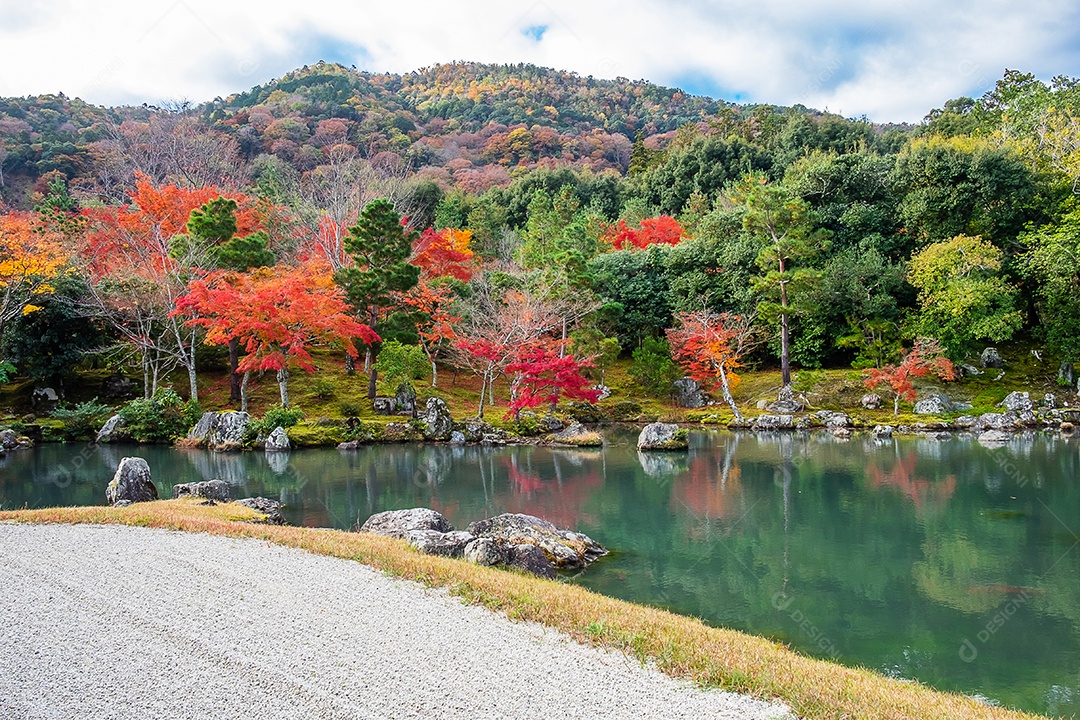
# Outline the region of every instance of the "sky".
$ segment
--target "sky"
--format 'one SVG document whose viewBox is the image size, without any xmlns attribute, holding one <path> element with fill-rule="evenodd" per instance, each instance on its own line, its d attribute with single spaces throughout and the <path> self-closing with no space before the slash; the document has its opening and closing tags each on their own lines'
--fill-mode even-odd
<svg viewBox="0 0 1080 720">
<path fill-rule="evenodd" d="M 697 0 L 540 0 L 536 2 L 419 0 L 323 3 L 238 0 L 0 0 L 0 97 L 62 92 L 97 104 L 156 104 L 178 100 L 203 101 L 248 89 L 305 64 L 334 61 L 373 72 L 402 72 L 453 60 L 535 64 L 595 77 L 641 79 L 739 103 L 798 104 L 880 122 L 915 122 L 950 98 L 982 95 L 1008 68 L 1031 72 L 1045 81 L 1058 74 L 1080 76 L 1080 4 L 1064 0 Z"/>
</svg>

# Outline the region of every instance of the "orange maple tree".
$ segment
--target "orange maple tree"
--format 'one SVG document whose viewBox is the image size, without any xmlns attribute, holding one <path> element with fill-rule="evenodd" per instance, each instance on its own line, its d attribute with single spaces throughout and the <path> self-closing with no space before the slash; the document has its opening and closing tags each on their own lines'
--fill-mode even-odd
<svg viewBox="0 0 1080 720">
<path fill-rule="evenodd" d="M 252 274 L 216 272 L 204 279 L 195 279 L 188 285 L 189 292 L 177 300 L 175 314 L 187 316 L 186 325 L 207 328 L 205 344 L 227 344 L 233 337 L 240 341 L 247 354 L 239 363 L 239 369 L 245 373 L 242 394 L 246 394 L 246 379 L 252 371 L 276 370 L 282 405 L 288 406 L 287 380 L 289 367 L 296 366 L 310 373 L 316 371 L 309 349 L 316 343 L 340 342 L 348 355 L 355 358 L 358 354 L 353 338 L 368 344 L 379 342 L 380 338 L 369 326 L 354 320 L 343 289 L 335 283 L 329 265 L 314 262 L 297 267 L 278 266 L 256 270 Z"/>
<path fill-rule="evenodd" d="M 755 335 L 749 318 L 729 313 L 720 313 L 707 309 L 699 311 L 685 312 L 679 314 L 677 327 L 666 330 L 673 358 L 689 376 L 710 390 L 721 389 L 726 401 L 737 418 L 743 418 L 730 393 L 740 381 L 735 369 L 742 366 L 741 359 L 751 348 Z"/>
<path fill-rule="evenodd" d="M 53 288 L 49 282 L 62 272 L 68 260 L 68 255 L 61 242 L 60 236 L 39 226 L 37 216 L 29 213 L 12 212 L 0 216 L 0 340 L 8 322 L 17 317 L 38 310 L 32 303 L 34 297 L 53 293 Z"/>
<path fill-rule="evenodd" d="M 882 386 L 888 386 L 894 393 L 894 415 L 899 415 L 899 403 L 901 399 L 912 403 L 917 396 L 913 382 L 914 378 L 924 377 L 932 373 L 946 381 L 953 381 L 956 377 L 954 364 L 944 354 L 944 349 L 936 339 L 918 338 L 912 349 L 904 356 L 899 364 L 864 370 L 866 387 L 872 389 Z"/>
</svg>

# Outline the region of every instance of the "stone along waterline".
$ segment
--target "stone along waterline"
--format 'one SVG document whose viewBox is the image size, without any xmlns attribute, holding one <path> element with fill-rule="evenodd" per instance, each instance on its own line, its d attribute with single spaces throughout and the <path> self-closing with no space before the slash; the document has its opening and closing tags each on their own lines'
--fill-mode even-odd
<svg viewBox="0 0 1080 720">
<path fill-rule="evenodd" d="M 497 448 L 404 445 L 363 447 L 355 451 L 309 450 L 284 454 L 222 454 L 155 447 L 52 445 L 10 454 L 0 467 L 0 502 L 6 507 L 104 503 L 104 489 L 121 456 L 143 456 L 153 469 L 161 496 L 172 497 L 172 484 L 220 477 L 235 485 L 234 496 L 261 495 L 285 501 L 290 523 L 348 529 L 377 511 L 431 506 L 459 526 L 504 512 L 525 512 L 586 533 L 614 552 L 571 580 L 606 594 L 655 605 L 783 641 L 805 652 L 1052 715 L 1078 711 L 1080 656 L 1080 550 L 1071 523 L 1080 500 L 1077 439 L 1028 434 L 991 448 L 963 438 L 876 440 L 863 434 L 845 442 L 829 434 L 690 432 L 688 453 L 638 453 L 635 433 L 615 431 L 605 449 Z"/>
</svg>

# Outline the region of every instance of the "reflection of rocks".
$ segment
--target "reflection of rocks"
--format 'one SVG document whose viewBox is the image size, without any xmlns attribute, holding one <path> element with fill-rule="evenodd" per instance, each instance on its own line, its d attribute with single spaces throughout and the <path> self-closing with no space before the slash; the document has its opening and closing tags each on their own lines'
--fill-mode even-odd
<svg viewBox="0 0 1080 720">
<path fill-rule="evenodd" d="M 222 502 L 229 502 L 231 494 L 229 484 L 219 479 L 207 481 L 173 485 L 173 498 L 186 497 L 200 497 Z"/>
<path fill-rule="evenodd" d="M 640 432 L 637 442 L 638 450 L 684 450 L 688 448 L 687 433 L 674 424 L 656 422 L 645 426 Z"/>
<path fill-rule="evenodd" d="M 209 453 L 196 450 L 191 450 L 185 454 L 199 476 L 207 480 L 214 479 L 221 479 L 233 486 L 242 486 L 246 484 L 248 477 L 246 458 L 243 454 L 235 453 Z"/>
<path fill-rule="evenodd" d="M 1012 440 L 1013 436 L 1009 433 L 1002 430 L 987 430 L 979 435 L 978 441 L 981 445 L 992 448 L 996 447 L 1000 447 L 1006 444 Z"/>
<path fill-rule="evenodd" d="M 645 474 L 654 478 L 671 477 L 687 471 L 687 462 L 684 456 L 667 453 L 643 452 L 638 451 L 638 460 Z"/>
<path fill-rule="evenodd" d="M 113 477 L 106 490 L 106 498 L 111 505 L 124 501 L 128 503 L 146 502 L 159 499 L 157 489 L 152 480 L 150 468 L 145 459 L 136 457 L 126 457 L 121 460 Z"/>
<path fill-rule="evenodd" d="M 289 471 L 290 465 L 289 460 L 290 456 L 288 452 L 271 452 L 266 455 L 267 466 L 275 475 L 284 475 Z"/>
</svg>

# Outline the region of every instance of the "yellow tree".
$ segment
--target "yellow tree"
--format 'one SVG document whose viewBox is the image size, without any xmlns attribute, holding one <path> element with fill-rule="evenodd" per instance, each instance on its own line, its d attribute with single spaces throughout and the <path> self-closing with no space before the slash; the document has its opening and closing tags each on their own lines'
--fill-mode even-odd
<svg viewBox="0 0 1080 720">
<path fill-rule="evenodd" d="M 67 261 L 67 255 L 57 235 L 43 230 L 37 226 L 37 218 L 34 214 L 15 212 L 0 216 L 0 342 L 7 326 L 14 318 L 33 312 L 39 308 L 32 304 L 34 297 L 53 293 L 53 288 L 50 281 L 63 271 Z"/>
</svg>

